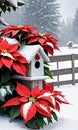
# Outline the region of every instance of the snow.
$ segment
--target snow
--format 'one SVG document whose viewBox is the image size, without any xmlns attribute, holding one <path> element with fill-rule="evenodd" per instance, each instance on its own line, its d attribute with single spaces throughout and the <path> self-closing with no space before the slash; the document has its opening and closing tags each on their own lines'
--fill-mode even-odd
<svg viewBox="0 0 78 130">
<path fill-rule="evenodd" d="M 78 84 L 74 84 L 76 85 L 67 85 L 63 86 L 65 85 L 58 87 L 60 88 L 56 87 L 57 90 L 61 90 L 70 104 L 71 105 L 61 105 L 61 109 L 59 115 L 58 114 L 59 118 L 58 122 L 54 122 L 53 124 L 46 125 L 44 128 L 44 130 L 78 130 Z M 5 116 L 1 115 L 3 116 L 0 115 L 0 129 L 2 130 L 6 130 L 7 127 L 8 130 L 12 129 L 10 130 L 31 130 L 26 127 L 25 126 L 23 120 L 16 120 L 10 123 L 9 117 L 8 117 L 4 115 Z M 55 55 L 67 54 L 78 53 L 78 49 L 72 48 L 74 49 L 68 49 L 68 47 L 64 48 L 61 48 L 61 51 L 56 53 L 55 51 Z M 39 130 L 43 130 L 42 128 Z M 76 65 L 78 65 L 77 63 Z"/>
<path fill-rule="evenodd" d="M 65 47 L 60 47 L 60 49 L 59 47 L 60 51 L 56 50 L 54 52 L 55 57 L 57 55 L 63 55 L 74 54 L 78 54 L 78 48 L 73 47 L 75 48 L 71 47 L 73 48 Z"/>
<path fill-rule="evenodd" d="M 58 88 L 57 89 L 62 91 L 65 96 L 66 96 L 65 98 L 69 101 L 70 105 L 61 105 L 61 110 L 59 115 L 59 119 L 58 122 L 54 122 L 53 124 L 47 125 L 44 127 L 44 130 L 71 130 L 75 129 L 73 130 L 78 130 L 78 84 L 74 85 L 72 85 L 62 86 Z M 1 130 L 5 130 L 7 126 L 7 129 L 10 130 L 18 130 L 16 129 L 21 130 L 31 130 L 29 129 L 28 128 L 24 126 L 24 124 L 23 120 L 16 120 L 10 123 L 9 120 L 10 119 L 6 116 L 0 116 L 0 128 Z M 42 128 L 39 130 L 43 130 Z"/>
</svg>

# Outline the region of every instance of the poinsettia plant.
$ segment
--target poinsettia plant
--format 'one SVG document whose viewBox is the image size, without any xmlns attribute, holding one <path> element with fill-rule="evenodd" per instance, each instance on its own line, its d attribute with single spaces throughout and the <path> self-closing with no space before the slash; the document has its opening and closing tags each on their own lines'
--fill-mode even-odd
<svg viewBox="0 0 78 130">
<path fill-rule="evenodd" d="M 33 45 L 40 44 L 42 46 L 45 52 L 51 54 L 52 56 L 54 52 L 54 48 L 55 49 L 59 50 L 58 44 L 57 46 L 58 40 L 56 38 L 55 39 L 53 34 L 43 34 L 38 32 L 37 29 L 38 28 L 35 28 L 29 25 L 25 25 L 23 26 L 21 25 L 17 26 L 11 25 L 6 28 L 1 30 L 0 32 L 2 32 L 2 35 L 12 37 L 10 38 L 15 38 L 20 41 L 21 46 L 22 45 L 29 44 L 27 45 L 35 44 Z"/>
<path fill-rule="evenodd" d="M 35 28 L 30 25 L 26 25 L 22 26 L 23 25 L 17 26 L 13 25 L 9 25 L 9 26 L 1 30 L 0 29 L 1 34 L 0 39 L 0 74 L 1 72 L 0 79 L 0 113 L 7 113 L 10 117 L 11 121 L 17 118 L 23 118 L 26 126 L 30 128 L 38 128 L 42 127 L 42 129 L 47 122 L 49 123 L 47 124 L 52 123 L 53 119 L 58 120 L 58 115 L 57 117 L 56 111 L 60 112 L 60 104 L 69 104 L 66 100 L 64 95 L 61 92 L 54 89 L 54 83 L 48 84 L 47 85 L 45 81 L 43 81 L 42 89 L 39 89 L 39 86 L 33 86 L 35 87 L 31 90 L 30 91 L 29 86 L 24 85 L 21 80 L 14 79 L 11 77 L 15 74 L 18 74 L 24 76 L 26 76 L 26 72 L 27 70 L 26 65 L 28 62 L 20 53 L 19 48 L 20 50 L 23 46 L 30 45 L 34 45 L 34 46 L 38 44 L 42 47 L 44 52 L 48 55 L 48 54 L 53 55 L 55 49 L 59 50 L 58 44 L 57 46 L 58 41 L 54 36 L 53 34 L 43 34 L 39 33 L 37 28 Z M 52 74 L 49 69 L 48 63 L 45 62 L 44 64 L 46 65 L 44 68 L 45 75 L 50 76 L 48 77 L 52 78 Z M 8 41 L 9 37 L 11 39 L 15 39 L 15 43 L 12 43 L 12 41 Z M 35 58 L 38 60 L 41 57 L 37 54 Z"/>
<path fill-rule="evenodd" d="M 5 101 L 5 96 L 8 94 L 12 94 L 12 92 L 14 88 L 15 87 L 11 88 L 11 86 L 15 86 L 12 84 L 12 80 L 11 78 L 12 74 L 15 74 L 13 73 L 23 75 L 25 76 L 26 74 L 26 69 L 27 71 L 26 66 L 27 62 L 26 58 L 23 57 L 18 51 L 18 49 L 19 43 L 14 43 L 16 44 L 10 45 L 5 39 L 4 41 L 1 37 L 0 41 L 1 39 L 0 44 L 0 97 L 1 101 Z"/>
<path fill-rule="evenodd" d="M 2 36 L 8 36 L 10 38 L 14 38 L 19 41 L 20 45 L 19 43 L 19 48 L 23 47 L 25 45 L 37 45 L 37 44 L 41 45 L 47 55 L 49 54 L 51 55 L 55 54 L 54 53 L 55 48 L 57 50 L 59 50 L 58 44 L 58 40 L 55 38 L 53 34 L 43 34 L 39 32 L 38 33 L 38 29 L 34 27 L 33 27 L 30 25 L 19 25 L 17 26 L 13 25 L 9 25 L 9 26 L 1 30 L 0 29 L 1 35 Z M 45 75 L 50 76 L 48 77 L 53 78 L 51 73 L 49 69 L 49 64 L 45 62 L 45 64 L 44 71 Z"/>
<path fill-rule="evenodd" d="M 35 128 L 35 126 L 42 127 L 43 127 L 45 123 L 46 124 L 45 120 L 44 119 L 46 118 L 48 122 L 48 123 L 52 122 L 52 120 L 53 118 L 57 120 L 57 117 L 55 113 L 54 110 L 60 111 L 60 104 L 65 103 L 63 104 L 68 104 L 68 103 L 64 97 L 64 96 L 61 91 L 54 90 L 54 85 L 52 84 L 48 85 L 45 83 L 43 83 L 43 89 L 41 90 L 40 91 L 39 86 L 36 86 L 31 90 L 26 86 L 17 82 L 16 85 L 16 90 L 17 94 L 16 94 L 17 96 L 10 99 L 5 103 L 1 106 L 4 107 L 10 107 L 10 114 L 11 120 L 12 120 L 17 117 L 19 116 L 23 117 L 24 121 L 26 125 L 27 126 L 33 128 Z M 18 110 L 17 107 L 15 107 L 15 109 L 18 111 L 16 116 L 16 112 L 14 116 L 14 112 L 14 106 L 17 106 L 18 106 Z M 31 124 L 32 120 L 34 120 L 34 125 Z M 39 115 L 40 117 L 37 120 L 37 118 Z M 43 121 L 42 122 L 42 123 L 39 122 Z M 56 118 L 54 117 L 56 116 Z"/>
</svg>

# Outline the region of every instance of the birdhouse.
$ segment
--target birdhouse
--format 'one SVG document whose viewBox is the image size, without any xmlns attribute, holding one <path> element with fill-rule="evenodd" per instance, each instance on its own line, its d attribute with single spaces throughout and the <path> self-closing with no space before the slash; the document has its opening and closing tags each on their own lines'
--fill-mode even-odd
<svg viewBox="0 0 78 130">
<path fill-rule="evenodd" d="M 67 44 L 68 47 L 71 48 L 72 48 L 74 43 L 71 41 L 70 40 Z"/>
<path fill-rule="evenodd" d="M 44 61 L 47 61 L 48 63 L 49 59 L 48 56 L 46 54 L 43 49 L 40 45 L 26 45 L 28 46 L 24 46 L 21 50 L 18 51 L 27 59 L 28 63 L 26 67 L 27 67 L 27 75 L 25 76 L 16 75 L 15 78 L 21 79 L 24 83 L 24 84 L 29 86 L 30 88 L 31 89 L 37 85 L 41 88 L 42 88 L 42 82 L 46 77 L 44 75 Z"/>
</svg>

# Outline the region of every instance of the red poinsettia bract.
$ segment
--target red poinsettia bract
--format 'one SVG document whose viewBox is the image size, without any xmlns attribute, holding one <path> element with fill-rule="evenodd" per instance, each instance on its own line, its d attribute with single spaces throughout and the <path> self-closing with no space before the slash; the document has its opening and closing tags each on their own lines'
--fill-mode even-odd
<svg viewBox="0 0 78 130">
<path fill-rule="evenodd" d="M 23 25 L 25 26 L 21 25 L 16 26 L 14 25 L 9 25 L 7 28 L 0 30 L 1 33 L 2 31 L 2 35 L 6 35 L 5 36 L 9 34 L 11 34 L 11 37 L 13 37 L 17 35 L 19 33 L 29 33 L 35 30 L 38 30 L 30 25 Z"/>
<path fill-rule="evenodd" d="M 0 36 L 0 42 L 3 40 L 2 36 L 1 38 Z"/>
<path fill-rule="evenodd" d="M 43 89 L 49 91 L 51 94 L 51 96 L 50 96 L 52 100 L 51 108 L 52 106 L 52 108 L 58 110 L 56 111 L 60 111 L 60 104 L 63 104 L 61 103 L 65 104 L 69 104 L 67 100 L 66 100 L 64 95 L 63 95 L 61 91 L 58 91 L 54 89 L 54 84 L 52 83 L 51 82 L 48 86 L 44 81 L 43 83 Z"/>
<path fill-rule="evenodd" d="M 36 114 L 38 112 L 44 116 L 51 117 L 51 112 L 50 107 L 48 103 L 49 102 L 49 98 L 47 97 L 50 97 L 50 93 L 47 92 L 43 90 L 40 90 L 38 86 L 37 86 L 30 91 L 30 89 L 26 86 L 17 82 L 17 85 L 16 90 L 18 94 L 18 96 L 11 99 L 6 102 L 2 107 L 11 106 L 21 105 L 20 110 L 21 115 L 24 119 L 25 123 L 32 119 Z M 47 101 L 45 100 L 43 99 L 47 99 Z"/>
<path fill-rule="evenodd" d="M 28 40 L 28 44 L 30 44 L 37 43 L 38 45 L 38 43 L 42 46 L 44 50 L 48 52 L 52 55 L 53 55 L 54 51 L 54 49 L 60 50 L 59 49 L 57 45 L 58 41 L 57 39 L 53 37 L 53 34 L 43 34 L 36 32 L 32 32 L 32 33 L 25 37 L 24 39 Z"/>
<path fill-rule="evenodd" d="M 18 42 L 17 44 L 9 45 L 7 41 L 6 40 L 2 40 L 0 43 L 0 67 L 1 69 L 3 65 L 10 69 L 12 68 L 17 72 L 23 75 L 26 75 L 26 65 L 25 65 L 27 62 L 25 58 L 17 51 L 18 47 Z"/>
</svg>

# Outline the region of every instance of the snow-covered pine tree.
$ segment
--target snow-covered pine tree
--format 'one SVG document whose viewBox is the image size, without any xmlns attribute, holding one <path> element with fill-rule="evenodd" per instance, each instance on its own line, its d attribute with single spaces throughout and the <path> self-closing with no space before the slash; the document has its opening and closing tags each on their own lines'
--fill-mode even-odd
<svg viewBox="0 0 78 130">
<path fill-rule="evenodd" d="M 72 34 L 74 42 L 78 44 L 78 7 L 77 9 L 73 20 L 73 25 L 72 30 L 73 36 Z"/>
<path fill-rule="evenodd" d="M 23 0 L 27 3 L 26 4 L 23 9 L 23 21 L 28 24 L 30 24 L 40 29 L 40 30 L 43 34 L 44 32 L 47 33 L 53 33 L 57 34 L 59 30 L 59 24 L 60 16 L 59 9 L 60 5 L 56 2 L 58 2 L 58 0 Z"/>
<path fill-rule="evenodd" d="M 65 23 L 64 18 L 60 23 L 60 29 L 59 38 L 60 44 L 58 45 L 63 46 L 67 46 L 67 44 L 70 40 L 71 41 L 73 42 L 72 31 L 72 21 L 69 17 Z"/>
</svg>

